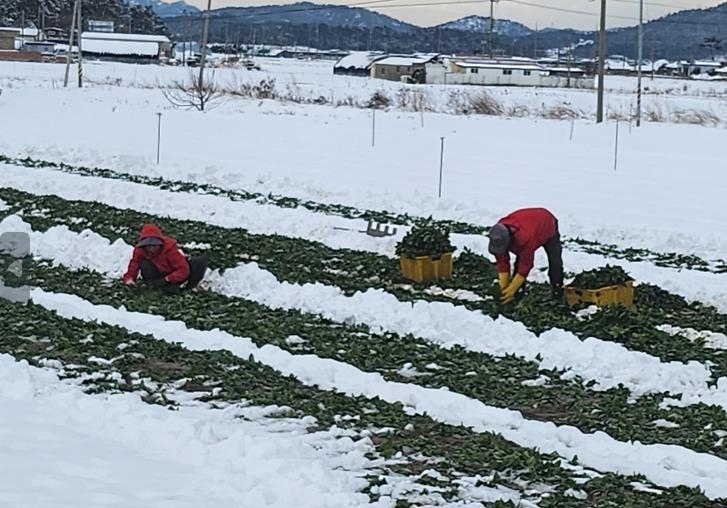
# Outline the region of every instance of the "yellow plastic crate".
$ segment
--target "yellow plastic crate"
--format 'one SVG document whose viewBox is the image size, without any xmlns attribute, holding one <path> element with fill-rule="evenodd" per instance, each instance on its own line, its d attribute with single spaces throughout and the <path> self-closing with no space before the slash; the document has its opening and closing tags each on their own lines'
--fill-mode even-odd
<svg viewBox="0 0 727 508">
<path fill-rule="evenodd" d="M 629 281 L 623 284 L 602 287 L 594 290 L 581 289 L 570 286 L 565 286 L 564 290 L 566 299 L 568 305 L 573 306 L 583 303 L 592 304 L 602 307 L 612 305 L 621 305 L 627 308 L 633 307 L 634 295 L 633 281 Z"/>
<path fill-rule="evenodd" d="M 452 258 L 452 252 L 439 255 L 427 256 L 422 256 L 411 258 L 400 256 L 400 264 L 402 273 L 405 278 L 420 283 L 438 279 L 451 278 L 453 269 Z"/>
</svg>

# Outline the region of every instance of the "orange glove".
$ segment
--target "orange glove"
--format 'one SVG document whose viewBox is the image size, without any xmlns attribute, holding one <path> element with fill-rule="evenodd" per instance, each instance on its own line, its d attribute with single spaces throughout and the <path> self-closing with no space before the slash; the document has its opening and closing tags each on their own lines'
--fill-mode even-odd
<svg viewBox="0 0 727 508">
<path fill-rule="evenodd" d="M 511 303 L 515 295 L 525 281 L 525 279 L 521 274 L 516 274 L 513 278 L 510 284 L 502 291 L 501 298 L 501 303 L 504 304 Z"/>
<path fill-rule="evenodd" d="M 510 274 L 507 272 L 499 272 L 498 275 L 498 280 L 501 292 L 502 291 L 504 291 L 510 283 Z"/>
</svg>

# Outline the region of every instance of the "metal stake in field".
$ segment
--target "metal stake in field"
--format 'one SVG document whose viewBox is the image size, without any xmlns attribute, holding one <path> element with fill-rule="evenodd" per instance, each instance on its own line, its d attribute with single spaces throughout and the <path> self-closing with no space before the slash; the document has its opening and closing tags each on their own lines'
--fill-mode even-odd
<svg viewBox="0 0 727 508">
<path fill-rule="evenodd" d="M 156 163 L 159 164 L 160 162 L 160 151 L 161 129 L 161 120 L 162 114 L 163 113 L 159 112 L 155 114 L 158 116 L 158 123 L 157 148 L 157 152 Z"/>
<path fill-rule="evenodd" d="M 619 132 L 619 122 L 617 118 L 616 123 L 615 143 L 614 160 L 614 171 L 618 170 L 617 169 L 618 154 Z"/>
<path fill-rule="evenodd" d="M 643 0 L 640 0 L 639 5 L 638 43 L 637 70 L 637 88 L 636 125 L 638 128 L 641 124 L 641 114 L 642 74 L 642 63 L 643 31 L 642 27 L 643 21 Z"/>
<path fill-rule="evenodd" d="M 372 147 L 376 146 L 375 145 L 375 140 L 376 120 L 376 109 L 372 107 Z"/>
<path fill-rule="evenodd" d="M 83 85 L 83 64 L 82 41 L 83 26 L 82 15 L 82 4 L 83 0 L 78 0 L 78 9 L 77 13 L 78 17 L 78 21 L 77 25 L 78 31 L 78 74 L 78 86 L 80 89 Z"/>
<path fill-rule="evenodd" d="M 570 134 L 569 139 L 571 142 L 573 138 L 574 126 L 575 120 L 576 119 L 572 118 L 571 119 Z"/>
<path fill-rule="evenodd" d="M 444 145 L 445 137 L 440 137 L 441 142 L 440 155 L 439 181 L 438 196 L 440 198 L 441 198 L 442 192 L 442 183 L 443 165 Z"/>
</svg>

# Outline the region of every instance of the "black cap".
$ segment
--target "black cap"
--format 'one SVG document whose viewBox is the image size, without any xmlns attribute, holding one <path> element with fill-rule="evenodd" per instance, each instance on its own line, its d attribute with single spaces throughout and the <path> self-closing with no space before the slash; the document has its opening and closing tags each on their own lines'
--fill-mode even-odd
<svg viewBox="0 0 727 508">
<path fill-rule="evenodd" d="M 508 228 L 503 223 L 496 223 L 490 230 L 487 236 L 489 237 L 489 245 L 488 249 L 491 254 L 496 255 L 504 253 L 508 249 L 510 242 L 510 233 Z"/>
<path fill-rule="evenodd" d="M 138 242 L 136 246 L 139 247 L 143 247 L 157 245 L 163 245 L 163 240 L 157 237 L 145 237 Z"/>
</svg>

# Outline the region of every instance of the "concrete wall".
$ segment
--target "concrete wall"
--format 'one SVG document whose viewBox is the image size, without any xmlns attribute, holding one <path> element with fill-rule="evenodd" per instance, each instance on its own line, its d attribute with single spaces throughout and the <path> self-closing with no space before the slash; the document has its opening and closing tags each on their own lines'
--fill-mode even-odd
<svg viewBox="0 0 727 508">
<path fill-rule="evenodd" d="M 0 61 L 12 61 L 35 62 L 42 62 L 43 58 L 41 54 L 37 53 L 14 51 L 6 51 L 0 50 Z"/>
<path fill-rule="evenodd" d="M 457 71 L 447 75 L 447 80 L 448 84 L 452 79 L 463 84 L 497 85 L 518 86 L 538 86 L 541 82 L 541 71 L 535 70 L 512 69 L 490 68 L 459 68 L 453 66 L 452 70 Z"/>
<path fill-rule="evenodd" d="M 562 88 L 569 88 L 592 89 L 595 87 L 595 77 L 573 77 L 569 78 L 565 76 L 546 76 L 542 78 L 542 86 L 546 86 Z"/>
<path fill-rule="evenodd" d="M 0 30 L 0 50 L 15 50 L 15 40 L 18 33 L 14 31 L 10 31 Z"/>
<path fill-rule="evenodd" d="M 503 69 L 489 68 L 476 68 L 477 72 L 471 72 L 474 68 L 451 67 L 457 72 L 453 72 L 440 64 L 431 64 L 426 66 L 426 80 L 428 84 L 507 86 L 569 87 L 574 88 L 594 88 L 594 78 L 584 78 L 551 76 L 541 71 L 532 70 L 528 76 L 522 69 L 512 69 L 510 74 L 503 73 Z"/>
<path fill-rule="evenodd" d="M 401 81 L 401 76 L 409 75 L 413 72 L 413 68 L 410 66 L 401 66 L 380 64 L 374 63 L 371 67 L 371 77 L 379 79 L 384 79 L 394 81 Z"/>
</svg>

